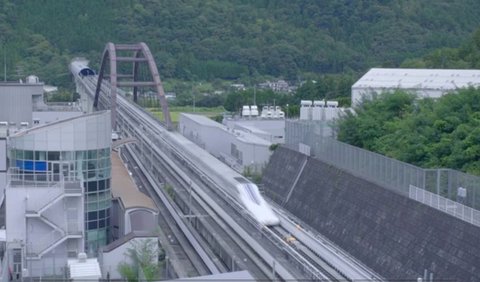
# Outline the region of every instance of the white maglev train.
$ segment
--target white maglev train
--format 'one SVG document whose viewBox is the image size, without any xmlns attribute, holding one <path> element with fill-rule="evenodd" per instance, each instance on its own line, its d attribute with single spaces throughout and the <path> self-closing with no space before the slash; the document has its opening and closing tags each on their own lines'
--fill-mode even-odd
<svg viewBox="0 0 480 282">
<path fill-rule="evenodd" d="M 277 225 L 281 222 L 270 206 L 261 195 L 257 186 L 216 158 L 189 140 L 178 132 L 170 132 L 162 128 L 164 137 L 177 149 L 179 153 L 196 164 L 196 168 L 222 188 L 222 190 L 244 207 L 255 220 L 261 224 L 268 226 Z M 72 61 L 70 67 L 72 74 L 81 79 L 77 82 L 84 83 L 88 88 L 96 84 L 97 76 L 93 70 L 88 67 L 88 61 L 79 58 Z M 137 106 L 127 101 L 119 94 L 117 102 L 120 103 L 120 107 L 127 107 L 131 110 L 141 111 Z"/>
<path fill-rule="evenodd" d="M 177 145 L 181 150 L 184 156 L 186 155 L 188 159 L 193 160 L 199 170 L 212 180 L 234 199 L 246 209 L 255 220 L 263 225 L 270 226 L 277 225 L 281 222 L 270 206 L 259 192 L 257 185 L 251 182 L 240 174 L 186 138 L 178 132 L 169 132 L 168 136 L 172 143 Z"/>
</svg>

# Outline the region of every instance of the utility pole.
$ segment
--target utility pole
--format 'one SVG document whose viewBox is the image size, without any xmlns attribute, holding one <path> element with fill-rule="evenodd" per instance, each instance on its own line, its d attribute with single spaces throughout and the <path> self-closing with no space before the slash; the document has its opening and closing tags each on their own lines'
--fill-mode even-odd
<svg viewBox="0 0 480 282">
<path fill-rule="evenodd" d="M 5 44 L 3 44 L 3 53 L 4 57 L 3 55 L 4 59 L 3 57 L 4 61 L 4 82 L 8 81 L 7 80 L 6 69 L 6 51 Z"/>
</svg>

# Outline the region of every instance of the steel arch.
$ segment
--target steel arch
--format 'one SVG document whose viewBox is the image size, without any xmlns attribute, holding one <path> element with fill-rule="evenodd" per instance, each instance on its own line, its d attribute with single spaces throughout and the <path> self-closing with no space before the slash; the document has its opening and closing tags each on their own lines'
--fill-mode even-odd
<svg viewBox="0 0 480 282">
<path fill-rule="evenodd" d="M 164 118 L 166 125 L 170 131 L 173 127 L 161 79 L 155 61 L 149 48 L 143 41 L 137 44 L 116 44 L 108 42 L 104 50 L 95 93 L 94 104 L 94 108 L 98 109 L 98 102 L 102 83 L 105 78 L 106 67 L 109 63 L 110 97 L 111 101 L 112 129 L 116 130 L 116 102 L 117 88 L 120 84 L 133 87 L 133 99 L 137 103 L 137 97 L 138 87 L 147 86 L 154 86 L 161 105 Z M 153 81 L 138 81 L 138 74 L 140 63 L 147 63 Z M 117 66 L 117 62 L 132 62 L 132 74 L 118 74 Z M 117 55 L 118 51 L 133 51 L 132 56 L 121 57 Z M 134 81 L 124 82 L 118 82 L 118 76 L 125 77 L 131 77 Z"/>
</svg>

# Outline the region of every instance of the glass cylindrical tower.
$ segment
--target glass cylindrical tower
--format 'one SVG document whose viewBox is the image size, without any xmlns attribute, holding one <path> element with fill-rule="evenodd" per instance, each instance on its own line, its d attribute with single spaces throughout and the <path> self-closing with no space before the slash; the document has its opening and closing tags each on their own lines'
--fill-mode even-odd
<svg viewBox="0 0 480 282">
<path fill-rule="evenodd" d="M 8 150 L 9 168 L 15 168 L 26 179 L 30 179 L 38 184 L 43 181 L 65 183 L 72 181 L 83 182 L 85 210 L 85 251 L 90 254 L 96 254 L 99 248 L 109 243 L 110 233 L 110 219 L 111 197 L 110 185 L 111 173 L 111 161 L 110 157 L 111 143 L 111 135 L 110 116 L 109 112 L 105 111 L 90 114 L 25 130 L 10 136 L 8 144 Z"/>
</svg>

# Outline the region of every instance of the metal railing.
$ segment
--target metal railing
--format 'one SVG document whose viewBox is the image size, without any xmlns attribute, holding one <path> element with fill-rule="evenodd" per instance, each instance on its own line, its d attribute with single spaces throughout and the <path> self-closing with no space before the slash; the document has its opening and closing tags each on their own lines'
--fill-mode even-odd
<svg viewBox="0 0 480 282">
<path fill-rule="evenodd" d="M 462 204 L 430 192 L 416 186 L 410 185 L 409 188 L 409 196 L 410 198 L 429 206 L 449 214 L 469 223 L 480 227 L 480 211 L 471 208 Z"/>
<path fill-rule="evenodd" d="M 325 137 L 323 128 L 328 125 L 324 123 L 286 120 L 286 142 L 285 146 L 299 152 L 301 147 L 308 147 L 312 156 L 320 160 L 389 189 L 408 197 L 410 184 L 447 198 L 456 202 L 460 187 L 466 189 L 465 205 L 480 211 L 480 177 L 449 169 L 425 169 L 357 147 L 339 141 L 329 137 Z"/>
<path fill-rule="evenodd" d="M 16 167 L 10 167 L 7 172 L 7 183 L 9 187 L 56 187 L 63 188 L 63 191 L 69 193 L 82 193 L 82 186 L 81 182 L 82 180 L 78 177 L 76 172 L 72 171 L 65 173 L 54 173 L 50 171 L 42 172 L 30 173 L 26 173 L 22 171 Z"/>
</svg>

